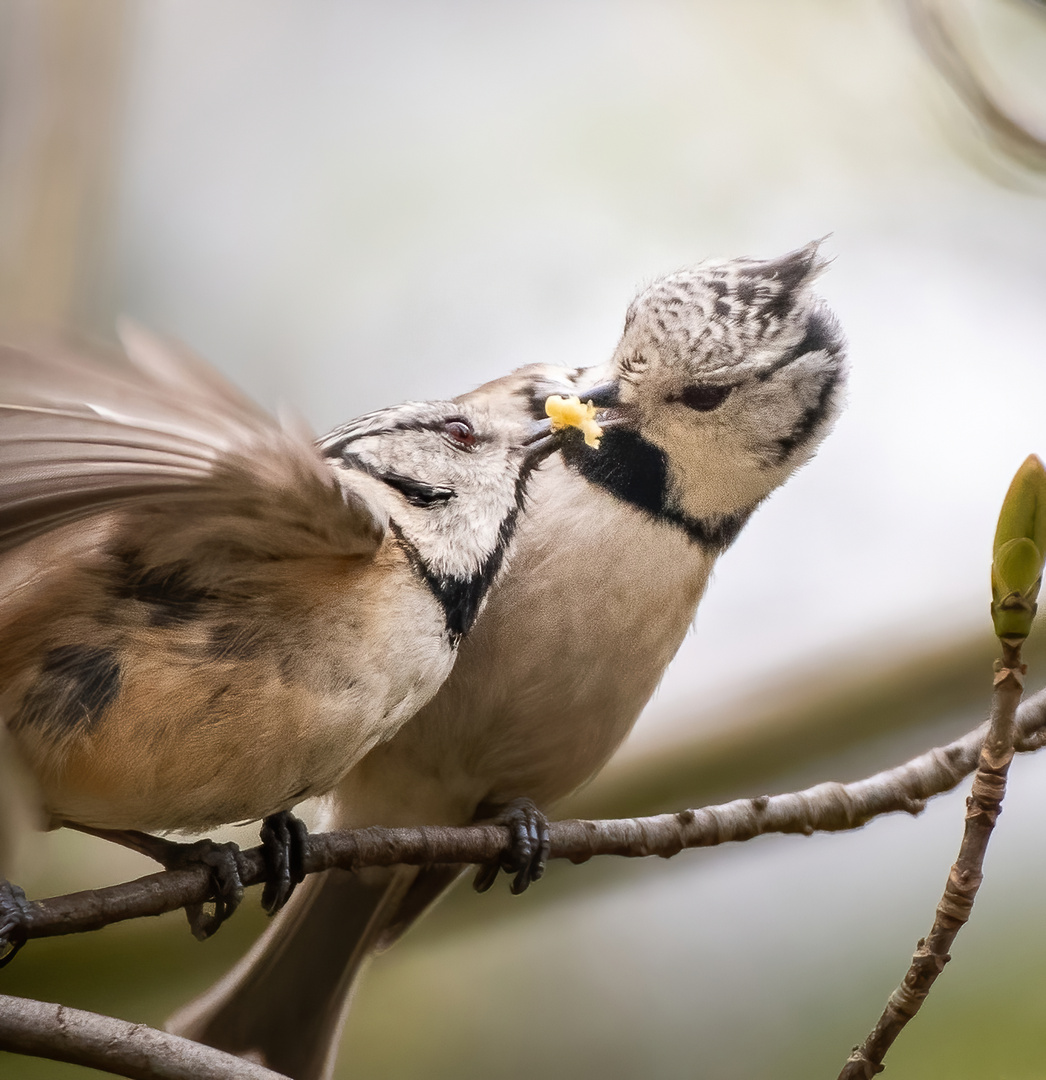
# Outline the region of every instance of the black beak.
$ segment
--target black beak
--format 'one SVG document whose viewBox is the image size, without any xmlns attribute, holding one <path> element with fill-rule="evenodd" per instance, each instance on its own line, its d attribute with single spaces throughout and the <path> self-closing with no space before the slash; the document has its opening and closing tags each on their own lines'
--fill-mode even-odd
<svg viewBox="0 0 1046 1080">
<path fill-rule="evenodd" d="M 572 428 L 564 428 L 552 433 L 552 419 L 546 418 L 533 421 L 522 441 L 528 461 L 540 460 L 548 456 L 560 447 L 562 435 Z M 582 403 L 591 403 L 600 409 L 612 409 L 619 403 L 620 389 L 618 381 L 606 381 L 576 395 Z M 625 421 L 625 416 L 613 413 L 597 420 L 601 427 L 613 427 Z M 563 386 L 559 392 L 566 393 L 568 388 Z"/>
<path fill-rule="evenodd" d="M 522 443 L 527 461 L 538 461 L 554 452 L 560 446 L 560 436 L 562 432 L 552 433 L 552 419 L 546 418 L 531 423 Z"/>
<path fill-rule="evenodd" d="M 583 403 L 591 403 L 601 410 L 601 414 L 597 417 L 597 422 L 604 430 L 629 424 L 631 413 L 627 406 L 621 406 L 620 393 L 620 382 L 615 379 L 591 386 L 588 390 L 579 390 L 577 395 Z"/>
<path fill-rule="evenodd" d="M 585 403 L 590 402 L 598 408 L 612 408 L 620 404 L 620 383 L 614 380 L 598 384 L 587 390 L 579 390 L 577 395 L 581 401 Z"/>
</svg>

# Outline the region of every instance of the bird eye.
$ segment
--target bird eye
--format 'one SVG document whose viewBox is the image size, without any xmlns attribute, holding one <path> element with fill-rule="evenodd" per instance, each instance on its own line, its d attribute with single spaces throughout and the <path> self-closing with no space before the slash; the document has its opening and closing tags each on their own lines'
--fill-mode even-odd
<svg viewBox="0 0 1046 1080">
<path fill-rule="evenodd" d="M 733 388 L 729 386 L 691 386 L 684 389 L 677 399 L 689 408 L 701 412 L 708 412 L 714 410 L 725 401 Z"/>
<path fill-rule="evenodd" d="M 454 443 L 462 447 L 471 448 L 476 444 L 476 435 L 471 425 L 466 420 L 458 419 L 449 421 L 444 424 L 444 431 Z"/>
</svg>

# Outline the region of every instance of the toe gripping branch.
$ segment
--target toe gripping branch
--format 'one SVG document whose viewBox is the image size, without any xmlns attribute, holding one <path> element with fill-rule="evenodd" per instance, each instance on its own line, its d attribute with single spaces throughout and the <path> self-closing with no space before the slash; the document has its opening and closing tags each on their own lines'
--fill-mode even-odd
<svg viewBox="0 0 1046 1080">
<path fill-rule="evenodd" d="M 196 938 L 201 941 L 213 935 L 240 904 L 244 891 L 243 877 L 246 867 L 242 853 L 236 843 L 220 843 L 207 839 L 189 843 L 181 843 L 135 830 L 117 830 L 97 828 L 66 820 L 66 826 L 137 851 L 158 863 L 168 870 L 191 869 L 202 865 L 208 869 L 213 887 L 212 897 L 204 902 L 187 905 L 185 909 L 191 931 Z M 213 911 L 206 911 L 207 904 L 213 905 Z"/>
<path fill-rule="evenodd" d="M 262 895 L 262 906 L 269 915 L 273 915 L 285 905 L 296 887 L 305 877 L 304 861 L 308 835 L 307 828 L 301 820 L 287 810 L 264 818 L 260 836 L 269 874 Z"/>
<path fill-rule="evenodd" d="M 30 906 L 22 889 L 0 878 L 0 969 L 12 961 L 27 939 L 27 922 L 30 911 Z"/>
<path fill-rule="evenodd" d="M 159 863 L 167 870 L 187 869 L 203 865 L 208 869 L 214 889 L 208 901 L 185 906 L 191 932 L 199 941 L 211 937 L 235 911 L 243 899 L 248 863 L 236 843 L 220 843 L 207 839 L 189 843 L 180 843 L 134 830 L 107 830 L 88 827 L 69 822 L 71 827 L 136 850 Z M 279 910 L 289 899 L 295 887 L 304 877 L 304 856 L 308 833 L 304 824 L 289 812 L 283 811 L 265 818 L 261 830 L 261 841 L 268 874 L 262 897 L 263 906 L 270 915 Z M 13 903 L 3 906 L 4 894 L 0 892 L 0 921 Z"/>
<path fill-rule="evenodd" d="M 192 934 L 201 941 L 213 935 L 238 907 L 243 898 L 246 864 L 239 846 L 234 843 L 218 843 L 207 839 L 187 844 L 181 844 L 140 833 L 149 842 L 148 847 L 134 845 L 169 869 L 179 869 L 202 864 L 209 869 L 214 886 L 214 893 L 209 901 L 185 907 Z M 304 857 L 308 834 L 305 824 L 288 811 L 282 811 L 264 819 L 260 832 L 263 854 L 269 874 L 262 892 L 262 906 L 269 915 L 275 914 L 289 899 L 295 887 L 304 877 Z M 213 910 L 207 911 L 207 904 L 213 905 Z"/>
<path fill-rule="evenodd" d="M 202 942 L 212 936 L 235 911 L 243 899 L 246 866 L 239 846 L 234 843 L 220 843 L 207 839 L 189 843 L 178 843 L 146 834 L 138 834 L 142 839 L 131 845 L 163 865 L 168 870 L 187 869 L 202 865 L 208 869 L 213 887 L 212 896 L 204 902 L 187 905 L 185 910 L 192 935 Z"/>
<path fill-rule="evenodd" d="M 476 892 L 485 892 L 493 885 L 500 871 L 514 875 L 510 888 L 513 894 L 523 893 L 531 883 L 540 879 L 544 872 L 550 849 L 548 820 L 530 799 L 520 798 L 498 808 L 483 806 L 477 813 L 477 818 L 482 817 L 491 823 L 506 826 L 510 834 L 510 847 L 501 853 L 499 864 L 480 866 L 473 883 Z"/>
</svg>

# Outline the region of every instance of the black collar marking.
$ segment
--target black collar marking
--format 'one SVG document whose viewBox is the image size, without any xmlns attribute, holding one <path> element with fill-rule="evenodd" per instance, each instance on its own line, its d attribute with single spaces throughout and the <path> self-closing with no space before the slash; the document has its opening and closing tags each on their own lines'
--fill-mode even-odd
<svg viewBox="0 0 1046 1080">
<path fill-rule="evenodd" d="M 443 610 L 446 628 L 452 647 L 456 646 L 475 621 L 483 598 L 496 573 L 496 566 L 488 573 L 489 562 L 480 572 L 469 577 L 455 577 L 436 574 L 422 561 L 415 548 L 394 525 L 393 530 L 403 544 L 413 569 L 424 581 Z"/>
<path fill-rule="evenodd" d="M 434 573 L 394 519 L 390 520 L 390 530 L 402 545 L 412 568 L 427 585 L 443 610 L 447 629 L 454 647 L 471 627 L 477 616 L 481 602 L 503 561 L 505 548 L 514 530 L 516 519 L 522 506 L 522 482 L 517 480 L 516 505 L 501 526 L 496 549 L 477 574 L 466 577 L 457 577 Z M 342 447 L 328 456 L 339 457 L 344 464 L 367 474 L 397 490 L 414 506 L 430 507 L 454 497 L 456 493 L 452 489 L 434 487 L 416 479 L 382 472 Z"/>
<path fill-rule="evenodd" d="M 602 487 L 618 498 L 646 512 L 656 519 L 681 528 L 692 541 L 712 551 L 721 552 L 733 542 L 754 508 L 727 516 L 701 519 L 689 517 L 671 505 L 669 498 L 667 459 L 665 453 L 632 430 L 622 427 L 605 430 L 599 451 L 593 451 L 584 446 L 580 438 L 565 439 L 562 450 L 565 461 L 589 481 Z"/>
<path fill-rule="evenodd" d="M 496 579 L 504 561 L 505 555 L 525 506 L 526 486 L 533 468 L 539 463 L 535 460 L 522 468 L 516 482 L 514 504 L 501 523 L 494 549 L 476 574 L 464 577 L 437 574 L 425 563 L 416 547 L 404 534 L 396 522 L 391 522 L 391 530 L 402 544 L 412 567 L 427 585 L 443 610 L 451 644 L 455 647 L 474 624 L 487 591 Z"/>
</svg>

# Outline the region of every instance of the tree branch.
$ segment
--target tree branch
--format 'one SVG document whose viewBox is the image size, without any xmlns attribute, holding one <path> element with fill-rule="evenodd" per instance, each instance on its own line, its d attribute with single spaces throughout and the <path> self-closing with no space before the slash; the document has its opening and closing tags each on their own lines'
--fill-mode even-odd
<svg viewBox="0 0 1046 1080">
<path fill-rule="evenodd" d="M 89 1067 L 138 1080 L 288 1080 L 283 1075 L 223 1052 L 146 1026 L 56 1004 L 0 995 L 0 1049 Z"/>
<path fill-rule="evenodd" d="M 901 984 L 893 991 L 877 1024 L 863 1044 L 854 1049 L 839 1076 L 839 1080 L 868 1080 L 883 1070 L 882 1060 L 905 1025 L 915 1016 L 950 958 L 950 949 L 960 929 L 968 920 L 983 877 L 983 859 L 1002 805 L 1008 771 L 1013 758 L 1016 729 L 1015 718 L 1024 684 L 1025 667 L 1021 664 L 1019 642 L 1015 647 L 1003 639 L 1004 658 L 997 664 L 988 734 L 982 747 L 970 797 L 967 801 L 964 833 L 957 860 L 952 867 L 929 934 L 919 942 L 911 964 Z"/>
<path fill-rule="evenodd" d="M 655 816 L 601 821 L 568 820 L 551 823 L 551 856 L 580 863 L 598 855 L 670 857 L 685 849 L 742 841 L 768 833 L 814 833 L 855 829 L 884 814 L 895 812 L 920 813 L 927 799 L 951 789 L 975 768 L 988 727 L 987 722 L 955 742 L 930 751 L 895 768 L 852 783 L 825 782 L 800 792 L 736 800 L 725 804 Z M 508 829 L 494 824 L 458 827 L 372 828 L 310 835 L 305 858 L 306 872 L 402 864 L 495 863 L 509 842 Z M 48 937 L 88 931 L 131 918 L 157 915 L 207 900 L 211 887 L 207 871 L 203 868 L 158 872 L 128 883 L 28 903 L 26 938 Z M 1046 690 L 1024 701 L 1017 713 L 1017 750 L 1037 751 L 1046 742 Z M 260 847 L 245 851 L 244 885 L 263 883 L 267 872 Z"/>
</svg>

